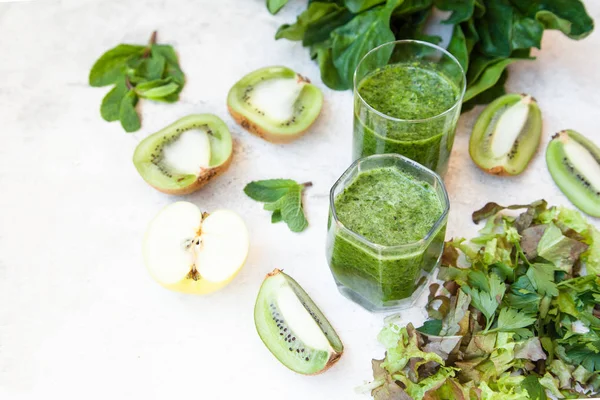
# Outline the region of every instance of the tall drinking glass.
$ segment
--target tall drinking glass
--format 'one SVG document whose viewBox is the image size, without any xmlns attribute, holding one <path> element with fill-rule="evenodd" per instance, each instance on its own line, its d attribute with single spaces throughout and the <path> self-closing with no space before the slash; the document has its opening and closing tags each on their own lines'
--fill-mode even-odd
<svg viewBox="0 0 600 400">
<path fill-rule="evenodd" d="M 446 50 L 430 43 L 413 40 L 402 40 L 384 44 L 372 50 L 363 57 L 354 74 L 354 117 L 353 160 L 374 154 L 383 154 L 394 153 L 403 155 L 433 170 L 442 176 L 446 173 L 454 139 L 456 126 L 466 85 L 465 73 L 457 59 Z"/>
</svg>

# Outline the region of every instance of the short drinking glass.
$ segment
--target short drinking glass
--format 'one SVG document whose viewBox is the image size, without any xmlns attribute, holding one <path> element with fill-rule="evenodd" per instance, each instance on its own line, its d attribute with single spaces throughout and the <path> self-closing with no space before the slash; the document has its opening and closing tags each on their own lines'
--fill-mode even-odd
<svg viewBox="0 0 600 400">
<path fill-rule="evenodd" d="M 327 243 L 327 255 L 329 266 L 341 293 L 371 311 L 380 311 L 410 307 L 428 284 L 433 270 L 438 266 L 442 254 L 449 208 L 448 196 L 442 180 L 436 173 L 405 157 L 394 154 L 369 156 L 355 161 L 331 188 Z"/>
</svg>

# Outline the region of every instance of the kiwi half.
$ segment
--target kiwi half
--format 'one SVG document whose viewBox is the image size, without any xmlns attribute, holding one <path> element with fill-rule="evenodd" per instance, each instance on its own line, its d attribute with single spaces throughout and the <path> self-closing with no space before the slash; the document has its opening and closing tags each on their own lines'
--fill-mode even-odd
<svg viewBox="0 0 600 400">
<path fill-rule="evenodd" d="M 343 352 L 343 344 L 333 328 L 322 313 L 306 293 L 294 279 L 276 268 L 274 271 L 268 274 L 261 287 L 255 305 L 254 316 L 256 328 L 260 337 L 266 346 L 276 358 L 288 368 L 298 373 L 309 375 L 319 374 L 331 367 L 341 356 Z"/>
<path fill-rule="evenodd" d="M 495 175 L 518 175 L 526 168 L 538 148 L 541 139 L 542 125 L 541 112 L 534 98 L 524 94 L 507 94 L 497 99 L 487 106 L 477 119 L 470 138 L 469 152 L 476 165 L 486 172 Z"/>
<path fill-rule="evenodd" d="M 280 66 L 261 68 L 245 76 L 233 86 L 229 92 L 227 102 L 229 111 L 238 124 L 250 132 L 266 140 L 276 143 L 287 143 L 301 136 L 314 122 L 320 113 L 323 102 L 323 95 L 319 88 L 311 84 L 309 80 L 288 68 Z"/>
<path fill-rule="evenodd" d="M 549 171 L 556 184 L 570 201 L 582 211 L 592 216 L 600 217 L 600 148 L 580 134 L 572 130 L 565 130 L 554 135 L 547 148 L 546 155 L 546 160 Z"/>
<path fill-rule="evenodd" d="M 139 143 L 134 153 L 133 160 L 135 167 L 146 182 L 158 190 L 167 194 L 182 195 L 196 191 L 208 182 L 226 170 L 232 159 L 232 141 L 230 133 L 224 122 L 216 116 L 211 114 L 197 114 L 185 117 L 148 137 Z"/>
</svg>

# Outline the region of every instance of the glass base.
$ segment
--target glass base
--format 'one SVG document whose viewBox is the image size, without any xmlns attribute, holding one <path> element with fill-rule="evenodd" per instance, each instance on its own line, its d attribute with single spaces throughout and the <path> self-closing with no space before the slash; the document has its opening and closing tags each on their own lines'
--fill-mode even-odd
<svg viewBox="0 0 600 400">
<path fill-rule="evenodd" d="M 432 282 L 434 278 L 433 277 L 437 271 L 435 268 L 433 272 L 422 276 L 422 282 L 413 293 L 410 297 L 399 300 L 377 303 L 372 302 L 357 292 L 349 288 L 341 283 L 334 277 L 338 290 L 343 296 L 356 303 L 368 311 L 376 313 L 390 312 L 402 310 L 410 308 L 416 305 L 421 297 Z"/>
</svg>

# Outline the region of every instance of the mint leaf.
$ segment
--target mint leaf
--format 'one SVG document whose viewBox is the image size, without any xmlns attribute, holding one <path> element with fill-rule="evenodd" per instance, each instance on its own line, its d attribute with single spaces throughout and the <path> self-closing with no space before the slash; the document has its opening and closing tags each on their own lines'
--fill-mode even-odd
<svg viewBox="0 0 600 400">
<path fill-rule="evenodd" d="M 146 89 L 140 89 L 141 84 L 136 87 L 136 93 L 141 97 L 149 99 L 160 99 L 174 93 L 179 89 L 179 84 L 171 82 L 158 86 Z M 155 81 L 151 81 L 150 83 Z"/>
<path fill-rule="evenodd" d="M 127 64 L 127 62 L 133 58 L 141 56 L 145 50 L 145 46 L 140 46 L 125 44 L 121 44 L 103 54 L 95 63 L 92 68 L 89 75 L 89 84 L 94 87 L 99 87 L 109 85 L 115 82 L 123 73 L 124 68 Z"/>
<path fill-rule="evenodd" d="M 129 91 L 122 101 L 120 107 L 120 120 L 122 125 L 126 132 L 132 132 L 136 131 L 140 129 L 141 125 L 140 119 L 135 107 L 138 101 L 138 97 L 133 91 Z"/>
<path fill-rule="evenodd" d="M 161 55 L 153 55 L 148 59 L 144 60 L 144 61 L 140 66 L 138 72 L 139 75 L 144 77 L 149 80 L 154 80 L 159 79 L 163 77 L 163 73 L 165 69 L 166 59 Z"/>
<path fill-rule="evenodd" d="M 166 62 L 164 76 L 172 78 L 174 82 L 178 83 L 181 86 L 183 86 L 185 82 L 185 76 L 179 65 L 178 57 L 173 47 L 169 45 L 156 44 L 152 46 L 152 55 L 156 54 L 161 56 L 165 58 Z"/>
<path fill-rule="evenodd" d="M 115 84 L 114 88 L 107 93 L 103 99 L 100 109 L 102 118 L 109 122 L 119 120 L 126 131 L 131 132 L 138 130 L 141 126 L 140 117 L 134 109 L 140 97 L 163 102 L 172 103 L 177 101 L 185 83 L 185 77 L 179 65 L 177 55 L 171 45 L 156 44 L 156 32 L 153 33 L 147 46 L 140 46 L 125 44 L 121 44 L 103 54 L 93 66 L 89 76 L 89 82 L 91 86 L 103 86 Z"/>
<path fill-rule="evenodd" d="M 305 217 L 302 205 L 302 185 L 297 185 L 297 186 L 290 188 L 288 192 L 284 197 L 285 200 L 282 205 L 281 210 L 282 219 L 286 222 L 291 231 L 296 232 L 301 232 L 309 225 Z"/>
<path fill-rule="evenodd" d="M 267 203 L 275 202 L 285 195 L 289 190 L 291 188 L 299 185 L 296 181 L 288 179 L 273 179 L 269 180 L 255 181 L 248 183 L 244 189 L 245 194 L 254 200 Z"/>
<path fill-rule="evenodd" d="M 270 13 L 274 15 L 275 14 L 280 11 L 280 9 L 284 7 L 287 4 L 288 0 L 267 0 L 266 3 L 268 9 Z"/>
<path fill-rule="evenodd" d="M 272 179 L 270 180 L 255 181 L 248 183 L 244 189 L 245 194 L 257 201 L 264 202 L 264 209 L 268 211 L 272 211 L 271 222 L 276 223 L 282 221 L 286 222 L 291 231 L 296 232 L 301 232 L 309 225 L 305 217 L 302 202 L 302 193 L 305 187 L 311 186 L 311 183 L 299 184 L 295 181 L 287 179 Z"/>
<path fill-rule="evenodd" d="M 277 223 L 282 221 L 282 217 L 281 212 L 280 210 L 275 210 L 277 211 L 274 211 L 271 217 L 271 223 Z"/>
<path fill-rule="evenodd" d="M 107 93 L 102 102 L 100 111 L 103 119 L 109 122 L 116 121 L 120 119 L 120 111 L 121 103 L 123 99 L 129 90 L 126 85 L 124 77 L 119 79 L 113 89 Z"/>
</svg>

